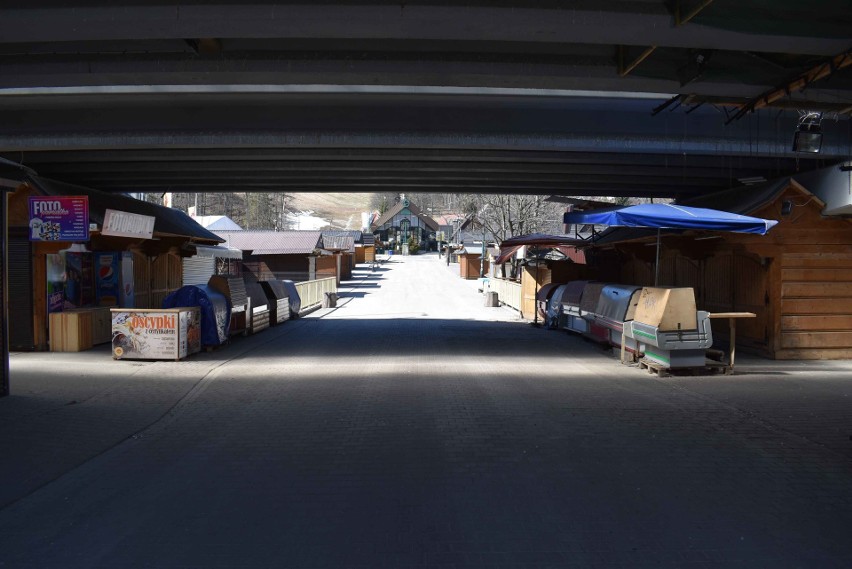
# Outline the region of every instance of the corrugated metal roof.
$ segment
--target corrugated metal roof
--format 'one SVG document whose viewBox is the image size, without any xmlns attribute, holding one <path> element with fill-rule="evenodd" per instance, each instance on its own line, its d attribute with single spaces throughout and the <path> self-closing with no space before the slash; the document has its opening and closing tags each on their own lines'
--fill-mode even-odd
<svg viewBox="0 0 852 569">
<path fill-rule="evenodd" d="M 222 258 L 233 259 L 243 259 L 243 251 L 239 249 L 222 246 L 205 246 L 195 244 L 196 255 L 200 257 Z"/>
<path fill-rule="evenodd" d="M 312 254 L 315 250 L 323 248 L 321 231 L 270 231 L 248 230 L 246 231 L 220 231 L 214 232 L 225 241 L 228 246 L 246 251 L 251 251 L 255 254 Z"/>
<path fill-rule="evenodd" d="M 323 248 L 333 251 L 340 251 L 354 253 L 355 249 L 354 245 L 355 241 L 353 237 L 349 236 L 329 236 L 323 235 Z"/>
<path fill-rule="evenodd" d="M 110 209 L 148 216 L 155 218 L 154 230 L 155 234 L 189 237 L 214 244 L 223 241 L 217 235 L 205 229 L 185 213 L 177 209 L 170 208 L 154 203 L 142 201 L 123 194 L 110 193 L 35 176 L 28 176 L 28 182 L 38 190 L 47 195 L 58 196 L 80 195 L 88 197 L 90 221 L 102 226 L 106 209 Z"/>
<path fill-rule="evenodd" d="M 465 245 L 460 253 L 460 254 L 464 254 L 481 256 L 482 252 L 482 245 Z"/>
<path fill-rule="evenodd" d="M 356 243 L 360 242 L 362 238 L 362 231 L 358 230 L 322 230 L 322 235 L 324 239 L 327 237 L 353 237 Z"/>
</svg>

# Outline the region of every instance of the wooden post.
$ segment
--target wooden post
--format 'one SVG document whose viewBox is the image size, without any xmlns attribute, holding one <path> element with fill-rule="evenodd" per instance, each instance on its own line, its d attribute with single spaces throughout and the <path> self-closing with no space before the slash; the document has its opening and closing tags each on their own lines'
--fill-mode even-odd
<svg viewBox="0 0 852 569">
<path fill-rule="evenodd" d="M 729 320 L 730 342 L 729 363 L 726 373 L 730 375 L 734 373 L 736 337 L 736 318 L 755 318 L 757 314 L 749 312 L 725 312 L 723 313 L 709 313 L 709 318 L 713 319 L 720 318 L 726 318 Z"/>
<path fill-rule="evenodd" d="M 729 318 L 730 342 L 730 358 L 729 373 L 733 375 L 735 362 L 736 340 L 736 318 Z"/>
</svg>

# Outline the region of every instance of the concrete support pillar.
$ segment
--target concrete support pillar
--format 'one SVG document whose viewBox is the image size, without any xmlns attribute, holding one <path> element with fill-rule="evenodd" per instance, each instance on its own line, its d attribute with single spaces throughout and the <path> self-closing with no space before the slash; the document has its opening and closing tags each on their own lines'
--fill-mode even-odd
<svg viewBox="0 0 852 569">
<path fill-rule="evenodd" d="M 8 396 L 10 392 L 9 371 L 8 309 L 8 273 L 7 269 L 8 251 L 8 233 L 7 206 L 8 188 L 0 187 L 0 315 L 2 319 L 0 326 L 0 397 Z"/>
</svg>

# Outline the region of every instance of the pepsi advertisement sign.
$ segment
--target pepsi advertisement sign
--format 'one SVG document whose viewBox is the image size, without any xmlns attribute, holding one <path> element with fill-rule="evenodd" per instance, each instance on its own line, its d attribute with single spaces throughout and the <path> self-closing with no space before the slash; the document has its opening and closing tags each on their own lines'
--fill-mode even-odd
<svg viewBox="0 0 852 569">
<path fill-rule="evenodd" d="M 36 242 L 47 241 L 80 242 L 89 240 L 89 212 L 87 196 L 29 197 L 29 239 Z"/>
</svg>

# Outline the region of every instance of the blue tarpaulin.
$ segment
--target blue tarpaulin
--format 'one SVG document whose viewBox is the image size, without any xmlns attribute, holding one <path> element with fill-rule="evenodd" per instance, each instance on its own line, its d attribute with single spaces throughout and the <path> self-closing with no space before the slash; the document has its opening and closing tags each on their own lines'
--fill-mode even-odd
<svg viewBox="0 0 852 569">
<path fill-rule="evenodd" d="M 187 285 L 170 294 L 163 300 L 162 308 L 192 307 L 200 306 L 201 318 L 201 342 L 203 346 L 218 346 L 227 341 L 230 322 L 231 307 L 226 297 L 215 290 L 205 285 Z"/>
<path fill-rule="evenodd" d="M 777 221 L 741 215 L 713 209 L 691 207 L 674 204 L 641 204 L 639 205 L 584 212 L 573 212 L 565 213 L 563 223 L 568 224 L 579 224 L 657 228 L 713 230 L 760 234 L 764 234 L 775 225 Z"/>
</svg>

